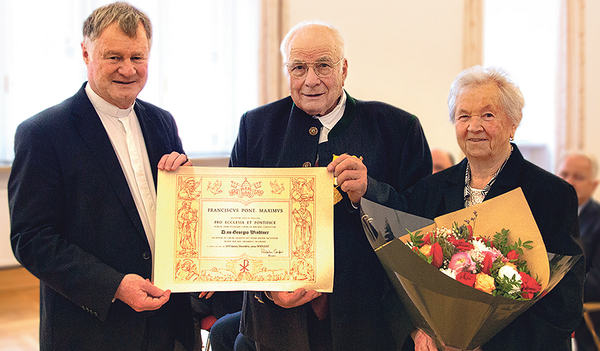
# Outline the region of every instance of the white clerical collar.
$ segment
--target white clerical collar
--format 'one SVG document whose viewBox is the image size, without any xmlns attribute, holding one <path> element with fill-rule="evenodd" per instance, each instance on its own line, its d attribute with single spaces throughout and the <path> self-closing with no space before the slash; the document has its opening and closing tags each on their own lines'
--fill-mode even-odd
<svg viewBox="0 0 600 351">
<path fill-rule="evenodd" d="M 133 108 L 135 103 L 130 107 L 126 109 L 121 109 L 111 104 L 106 101 L 93 91 L 88 82 L 86 85 L 85 90 L 88 97 L 92 103 L 94 107 L 110 117 L 121 118 L 129 116 Z"/>
<path fill-rule="evenodd" d="M 337 105 L 331 112 L 326 115 L 322 116 L 314 116 L 314 118 L 318 119 L 322 124 L 325 127 L 329 130 L 331 130 L 343 116 L 345 109 L 346 100 L 347 100 L 345 91 L 342 91 L 342 94 Z"/>
</svg>

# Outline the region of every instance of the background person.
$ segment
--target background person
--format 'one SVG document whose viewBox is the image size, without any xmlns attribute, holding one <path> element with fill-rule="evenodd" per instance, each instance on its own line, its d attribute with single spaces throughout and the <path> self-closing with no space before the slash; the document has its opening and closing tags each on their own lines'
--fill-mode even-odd
<svg viewBox="0 0 600 351">
<path fill-rule="evenodd" d="M 575 188 L 578 199 L 579 226 L 580 228 L 578 240 L 584 252 L 586 263 L 586 275 L 584 287 L 584 302 L 600 302 L 600 204 L 591 197 L 598 184 L 597 174 L 598 170 L 598 165 L 595 157 L 587 153 L 574 151 L 567 154 L 561 159 L 558 170 L 557 175 L 569 183 Z M 590 332 L 583 321 L 575 333 L 575 339 L 578 351 L 597 350 Z M 591 311 L 590 315 L 594 324 L 596 333 L 600 333 L 600 313 Z"/>
<path fill-rule="evenodd" d="M 542 236 L 548 252 L 567 255 L 581 255 L 581 250 L 572 238 L 579 230 L 577 218 L 577 198 L 573 187 L 559 178 L 525 160 L 516 145 L 511 141 L 521 120 L 524 100 L 518 87 L 501 71 L 476 66 L 462 72 L 453 82 L 448 99 L 450 120 L 455 127 L 457 141 L 466 158 L 453 167 L 421 180 L 411 189 L 407 198 L 409 212 L 429 219 L 477 204 L 520 187 L 524 193 Z M 581 321 L 584 271 L 584 261 L 582 257 L 554 289 L 512 322 L 480 348 L 485 351 L 498 350 L 555 350 L 571 350 L 571 335 Z M 435 350 L 432 344 L 417 343 L 417 350 Z"/>
<path fill-rule="evenodd" d="M 344 56 L 343 40 L 338 32 L 327 25 L 315 23 L 301 23 L 291 30 L 282 42 L 281 49 L 289 77 L 291 96 L 247 112 L 241 118 L 239 133 L 230 158 L 230 167 L 296 167 L 325 166 L 336 176 L 343 199 L 334 206 L 335 267 L 333 294 L 325 294 L 299 289 L 293 292 L 246 292 L 241 324 L 242 333 L 257 343 L 258 350 L 348 350 L 377 351 L 398 349 L 394 337 L 404 341 L 411 328 L 408 322 L 392 332 L 383 317 L 387 307 L 381 300 L 390 283 L 363 230 L 357 205 L 362 197 L 391 206 L 398 205 L 396 193 L 406 189 L 431 172 L 430 152 L 419 121 L 414 115 L 380 102 L 367 102 L 354 99 L 342 89 L 348 73 L 348 62 Z M 333 155 L 342 155 L 333 162 Z"/>
<path fill-rule="evenodd" d="M 89 79 L 73 97 L 30 118 L 18 127 L 15 138 L 15 156 L 8 185 L 12 247 L 17 260 L 40 280 L 40 350 L 174 350 L 176 338 L 190 351 L 193 346 L 194 336 L 189 295 L 163 291 L 151 283 L 155 228 L 157 169 L 173 170 L 186 161 L 174 119 L 168 112 L 136 98 L 146 83 L 152 30 L 148 17 L 127 3 L 115 3 L 97 9 L 84 21 L 82 51 Z"/>
<path fill-rule="evenodd" d="M 443 170 L 448 168 L 454 165 L 455 161 L 453 155 L 448 151 L 441 149 L 437 148 L 431 150 L 432 162 L 433 164 L 432 173 L 436 173 Z"/>
</svg>

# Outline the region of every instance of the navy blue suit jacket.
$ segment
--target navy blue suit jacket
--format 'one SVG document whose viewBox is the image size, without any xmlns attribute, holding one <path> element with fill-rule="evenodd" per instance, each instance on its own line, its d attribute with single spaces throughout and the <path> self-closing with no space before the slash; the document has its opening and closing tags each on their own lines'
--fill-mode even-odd
<svg viewBox="0 0 600 351">
<path fill-rule="evenodd" d="M 525 160 L 516 145 L 513 144 L 514 151 L 487 194 L 487 200 L 515 189 L 521 187 L 541 233 L 548 252 L 573 256 L 581 254 L 581 250 L 573 239 L 578 235 L 577 198 L 573 187 L 561 179 Z M 494 350 L 557 350 L 570 350 L 571 335 L 582 318 L 582 297 L 584 274 L 584 261 L 582 257 L 553 290 L 502 330 L 481 348 L 485 351 Z M 408 198 L 408 212 L 427 218 L 432 218 L 464 208 L 464 189 L 467 158 L 458 164 L 419 181 L 410 191 Z"/>
<path fill-rule="evenodd" d="M 184 333 L 183 340 L 193 334 L 188 294 L 173 294 L 169 302 L 157 311 L 138 313 L 119 300 L 111 302 L 123 277 L 130 272 L 151 279 L 152 261 L 150 248 L 130 190 L 110 140 L 93 106 L 85 93 L 84 85 L 73 97 L 28 119 L 18 127 L 15 138 L 15 156 L 8 185 L 11 225 L 11 242 L 16 257 L 21 264 L 40 279 L 41 307 L 40 345 L 42 350 L 101 350 L 116 349 L 131 350 L 142 349 L 146 343 L 152 344 L 151 349 L 161 349 L 162 343 L 171 343 L 177 329 Z M 162 155 L 175 151 L 183 153 L 174 118 L 167 112 L 143 101 L 136 100 L 135 111 L 139 120 L 156 185 L 158 162 Z M 146 335 L 151 322 L 161 325 L 160 332 Z"/>
<path fill-rule="evenodd" d="M 584 252 L 586 259 L 586 276 L 584 288 L 584 302 L 600 302 L 600 204 L 592 198 L 582 209 L 579 215 L 580 232 L 580 236 L 579 240 Z M 576 332 L 575 336 L 577 343 L 578 351 L 597 350 L 591 335 L 586 326 L 583 322 Z M 590 314 L 593 321 L 596 333 L 600 333 L 600 312 L 594 312 Z"/>
<path fill-rule="evenodd" d="M 242 167 L 291 167 L 314 166 L 318 156 L 318 166 L 327 166 L 333 156 L 345 153 L 363 158 L 368 171 L 368 188 L 364 198 L 391 206 L 397 205 L 397 195 L 431 172 L 430 150 L 417 117 L 385 103 L 357 101 L 348 96 L 345 112 L 342 118 L 329 133 L 327 143 L 318 144 L 319 134 L 313 135 L 309 132 L 313 127 L 320 127 L 320 123 L 297 107 L 289 97 L 248 112 L 241 119 L 239 133 L 231 155 L 230 165 Z M 335 254 L 334 287 L 329 299 L 333 350 L 393 350 L 397 348 L 394 342 L 396 336 L 403 341 L 410 331 L 411 325 L 404 325 L 402 330 L 391 332 L 383 318 L 386 307 L 382 301 L 390 283 L 362 228 L 359 211 L 354 211 L 346 198 L 334 206 L 334 246 Z M 241 331 L 260 344 L 275 350 L 309 350 L 307 315 L 310 304 L 290 309 L 278 307 L 261 292 L 249 292 L 245 295 Z"/>
</svg>

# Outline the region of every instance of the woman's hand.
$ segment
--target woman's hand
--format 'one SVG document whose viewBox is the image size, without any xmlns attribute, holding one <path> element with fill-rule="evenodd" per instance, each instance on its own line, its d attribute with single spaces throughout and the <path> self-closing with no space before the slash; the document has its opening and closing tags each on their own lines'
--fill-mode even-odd
<svg viewBox="0 0 600 351">
<path fill-rule="evenodd" d="M 411 333 L 413 339 L 415 344 L 415 351 L 438 351 L 434 341 L 430 336 L 421 330 L 417 329 Z"/>
</svg>

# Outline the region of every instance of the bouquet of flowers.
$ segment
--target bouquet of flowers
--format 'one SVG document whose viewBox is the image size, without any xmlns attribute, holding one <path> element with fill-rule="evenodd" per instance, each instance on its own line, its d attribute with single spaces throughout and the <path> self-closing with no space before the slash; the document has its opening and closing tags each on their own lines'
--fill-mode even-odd
<svg viewBox="0 0 600 351">
<path fill-rule="evenodd" d="M 399 306 L 391 299 L 384 300 L 389 303 L 384 316 L 391 328 L 402 321 L 408 312 L 414 325 L 433 337 L 440 344 L 464 350 L 472 350 L 484 344 L 553 288 L 578 260 L 579 256 L 563 256 L 547 252 L 537 225 L 521 189 L 519 188 L 479 204 L 431 220 L 402 212 L 362 199 L 361 204 L 363 226 L 365 233 L 403 304 Z"/>
<path fill-rule="evenodd" d="M 522 300 L 534 298 L 541 291 L 541 284 L 532 276 L 523 257 L 524 249 L 532 249 L 532 240 L 523 242 L 520 238 L 511 244 L 508 239 L 509 230 L 503 229 L 495 234 L 492 238 L 484 236 L 474 236 L 472 223 L 476 220 L 477 214 L 475 210 L 473 218 L 464 221 L 460 227 L 455 221 L 451 228 L 439 227 L 424 234 L 420 231 L 414 232 L 409 232 L 410 240 L 406 243 L 414 252 L 448 276 L 466 285 L 495 296 L 502 296 L 513 299 Z"/>
</svg>

